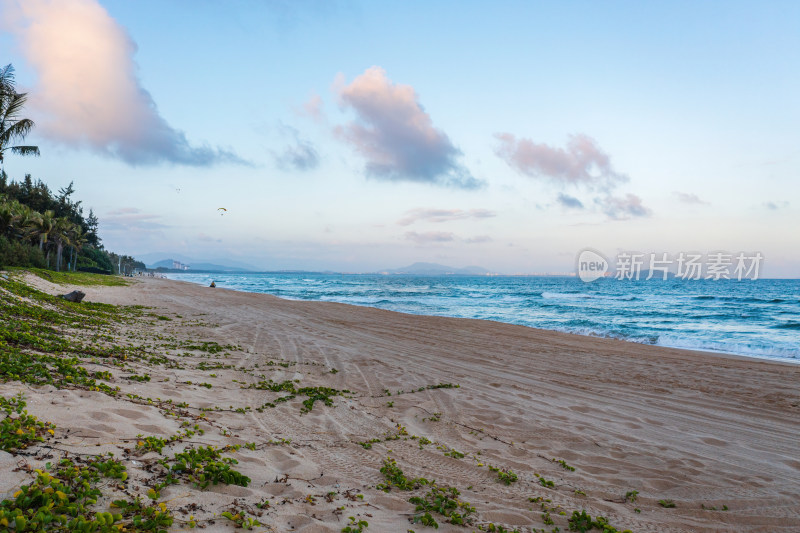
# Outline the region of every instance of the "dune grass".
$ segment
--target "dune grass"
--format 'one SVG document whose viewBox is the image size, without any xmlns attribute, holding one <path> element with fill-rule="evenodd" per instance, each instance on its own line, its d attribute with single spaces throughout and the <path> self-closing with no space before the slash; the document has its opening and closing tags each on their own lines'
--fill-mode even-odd
<svg viewBox="0 0 800 533">
<path fill-rule="evenodd" d="M 59 272 L 38 268 L 8 267 L 7 269 L 10 273 L 17 274 L 22 274 L 29 272 L 47 281 L 60 285 L 101 286 L 126 286 L 131 282 L 122 276 L 97 274 L 84 272 Z"/>
</svg>

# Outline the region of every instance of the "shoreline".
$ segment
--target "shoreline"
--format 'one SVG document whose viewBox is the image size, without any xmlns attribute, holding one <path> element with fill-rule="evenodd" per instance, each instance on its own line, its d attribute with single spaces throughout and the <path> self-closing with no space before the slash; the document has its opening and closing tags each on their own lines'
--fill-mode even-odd
<svg viewBox="0 0 800 533">
<path fill-rule="evenodd" d="M 202 490 L 185 481 L 163 488 L 158 500 L 177 518 L 170 531 L 185 527 L 189 514 L 212 531 L 234 529 L 221 514 L 234 507 L 265 524 L 256 530 L 340 533 L 351 515 L 369 522 L 368 532 L 434 531 L 409 519 L 418 514 L 409 498 L 424 495 L 430 488 L 378 490 L 387 479 L 380 470 L 390 456 L 408 479 L 422 476 L 460 491 L 460 499 L 475 506 L 471 527 L 456 526 L 432 511 L 442 533 L 466 532 L 493 524 L 526 532 L 557 527 L 566 532 L 573 511 L 604 517 L 618 530 L 672 532 L 788 532 L 800 528 L 795 506 L 800 496 L 800 462 L 795 458 L 800 398 L 796 389 L 800 368 L 792 364 L 630 343 L 481 320 L 416 315 L 339 303 L 286 300 L 272 295 L 209 288 L 165 279 L 133 279 L 132 285 L 75 287 L 87 293 L 86 302 L 146 306 L 139 318 L 108 326 L 117 346 L 145 346 L 147 357 L 133 356 L 119 366 L 85 359 L 88 371 L 110 371 L 109 385 L 122 388 L 117 396 L 75 387 L 33 387 L 13 381 L 4 384 L 4 396 L 24 391 L 30 413 L 59 426 L 41 449 L 31 445 L 24 459 L 33 469 L 42 466 L 53 448 L 70 453 L 114 453 L 128 469 L 128 492 L 143 496 L 158 473 L 157 460 L 190 447 L 242 445 L 229 453 L 239 461 L 235 467 L 252 480 L 248 487 L 219 484 Z M 303 412 L 304 394 L 280 403 L 264 379 L 290 387 L 326 387 L 337 392 Z M 6 499 L 31 477 L 15 468 L 18 459 L 0 451 L 0 491 Z M 168 439 L 189 429 L 196 433 L 167 443 L 162 453 L 139 450 L 140 435 Z M 29 276 L 28 282 L 52 294 L 73 290 Z M 507 486 L 489 466 L 517 476 Z M 639 491 L 636 503 L 624 499 L 629 491 Z M 664 508 L 658 501 L 674 500 L 675 508 Z M 129 379 L 148 375 L 147 382 Z"/>
<path fill-rule="evenodd" d="M 778 363 L 790 366 L 800 365 L 800 359 L 793 359 L 785 357 L 780 358 L 772 356 L 734 353 L 709 349 L 677 347 L 613 337 L 591 334 L 585 334 L 545 328 L 523 324 L 516 324 L 498 320 L 447 315 L 433 315 L 413 313 L 365 305 L 334 301 L 311 300 L 296 298 L 289 298 L 265 292 L 256 292 L 218 286 L 214 290 L 224 290 L 233 292 L 253 294 L 262 294 L 286 301 L 314 303 L 333 303 L 350 306 L 385 311 L 412 316 L 449 318 L 463 320 L 473 320 L 522 327 L 548 333 L 557 333 L 595 339 L 610 340 L 644 346 L 650 346 L 672 350 L 677 350 L 699 354 L 725 357 L 742 358 L 752 361 L 764 361 L 772 363 Z M 196 282 L 165 277 L 160 279 L 204 287 L 204 285 Z"/>
</svg>

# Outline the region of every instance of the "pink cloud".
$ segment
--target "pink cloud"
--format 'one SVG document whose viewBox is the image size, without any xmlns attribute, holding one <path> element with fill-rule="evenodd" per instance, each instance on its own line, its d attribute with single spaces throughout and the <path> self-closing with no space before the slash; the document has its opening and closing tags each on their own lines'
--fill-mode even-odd
<svg viewBox="0 0 800 533">
<path fill-rule="evenodd" d="M 601 200 L 596 200 L 601 206 L 604 212 L 613 220 L 624 220 L 633 217 L 647 217 L 651 215 L 652 211 L 643 205 L 642 199 L 636 195 L 629 193 L 622 197 L 608 196 Z"/>
<path fill-rule="evenodd" d="M 325 120 L 325 116 L 323 108 L 323 102 L 320 96 L 314 93 L 303 105 L 303 113 L 311 118 L 316 122 L 321 122 Z"/>
<path fill-rule="evenodd" d="M 628 181 L 628 177 L 615 171 L 611 165 L 609 156 L 600 148 L 595 140 L 583 134 L 570 135 L 566 148 L 552 147 L 543 143 L 536 143 L 529 139 L 516 137 L 509 133 L 499 133 L 494 136 L 501 142 L 494 152 L 514 169 L 522 174 L 536 178 L 543 178 L 564 185 L 584 186 L 591 189 L 608 190 L 620 183 Z"/>
<path fill-rule="evenodd" d="M 475 188 L 482 185 L 457 161 L 461 154 L 442 130 L 435 128 L 429 114 L 423 110 L 413 86 L 393 83 L 380 67 L 375 66 L 370 68 L 347 85 L 341 76 L 334 84 L 334 90 L 338 95 L 341 107 L 355 111 L 356 120 L 334 129 L 335 134 L 348 143 L 366 160 L 366 173 L 374 178 L 392 181 L 408 181 L 428 183 L 464 188 Z"/>
<path fill-rule="evenodd" d="M 137 66 L 133 59 L 137 46 L 127 33 L 96 0 L 4 0 L 4 26 L 17 35 L 22 52 L 38 74 L 38 85 L 31 92 L 31 102 L 43 134 L 55 141 L 72 147 L 87 148 L 108 156 L 119 158 L 131 165 L 153 164 L 163 162 L 198 166 L 224 162 L 244 162 L 231 152 L 207 146 L 191 146 L 183 132 L 172 127 L 161 117 L 151 96 L 142 86 L 137 76 Z"/>
</svg>

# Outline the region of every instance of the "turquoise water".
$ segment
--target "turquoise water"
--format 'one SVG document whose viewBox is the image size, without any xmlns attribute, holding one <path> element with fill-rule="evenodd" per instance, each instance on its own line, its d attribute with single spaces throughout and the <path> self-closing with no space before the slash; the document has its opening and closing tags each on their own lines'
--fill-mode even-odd
<svg viewBox="0 0 800 533">
<path fill-rule="evenodd" d="M 169 274 L 168 278 L 208 285 L 214 279 L 218 287 L 248 292 L 267 293 L 288 299 L 339 302 L 416 314 L 485 319 L 546 329 L 681 348 L 704 350 L 800 362 L 800 280 L 771 280 L 621 281 L 603 278 L 588 284 L 570 277 L 402 276 L 280 273 L 214 274 L 181 273 Z"/>
</svg>

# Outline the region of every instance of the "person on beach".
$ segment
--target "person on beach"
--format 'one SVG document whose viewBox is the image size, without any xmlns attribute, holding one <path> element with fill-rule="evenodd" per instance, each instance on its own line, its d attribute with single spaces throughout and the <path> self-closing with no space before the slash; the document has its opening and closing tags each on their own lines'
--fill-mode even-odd
<svg viewBox="0 0 800 533">
<path fill-rule="evenodd" d="M 210 285 L 211 288 L 215 288 L 216 286 L 215 281 L 212 281 Z"/>
</svg>

